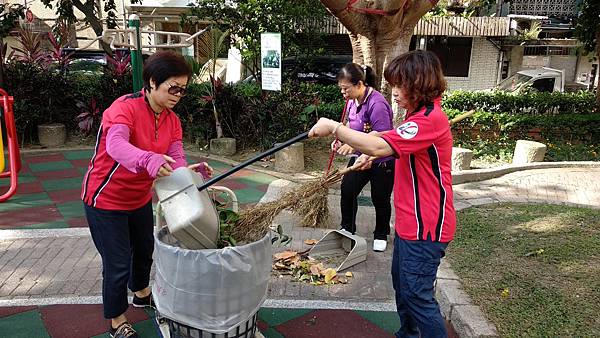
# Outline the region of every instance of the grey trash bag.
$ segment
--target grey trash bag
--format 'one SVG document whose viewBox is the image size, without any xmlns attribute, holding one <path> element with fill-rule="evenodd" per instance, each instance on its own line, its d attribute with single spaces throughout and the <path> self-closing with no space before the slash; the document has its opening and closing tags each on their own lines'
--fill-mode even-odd
<svg viewBox="0 0 600 338">
<path fill-rule="evenodd" d="M 166 228 L 155 233 L 155 247 L 154 256 L 156 271 L 155 281 L 152 290 L 157 310 L 161 315 L 174 321 L 217 334 L 227 332 L 250 318 L 260 307 L 266 298 L 272 263 L 272 247 L 269 234 L 258 241 L 245 245 L 220 249 L 189 250 L 170 245 L 172 239 Z"/>
</svg>

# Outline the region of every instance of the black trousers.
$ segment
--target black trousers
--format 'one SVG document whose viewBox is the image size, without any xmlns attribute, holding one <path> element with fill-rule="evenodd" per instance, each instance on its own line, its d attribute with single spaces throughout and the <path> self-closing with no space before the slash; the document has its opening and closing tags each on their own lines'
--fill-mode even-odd
<svg viewBox="0 0 600 338">
<path fill-rule="evenodd" d="M 357 197 L 368 182 L 371 182 L 371 198 L 375 209 L 376 217 L 375 224 L 374 239 L 386 240 L 390 230 L 391 205 L 390 200 L 391 194 L 393 190 L 394 176 L 394 168 L 395 160 L 388 161 L 374 164 L 371 169 L 363 171 L 352 171 L 343 176 L 341 187 L 341 213 L 342 217 L 341 224 L 342 228 L 354 234 L 356 231 L 356 218 L 358 207 L 358 202 Z M 357 158 L 350 158 L 348 166 L 352 166 Z"/>
<path fill-rule="evenodd" d="M 102 298 L 103 296 L 104 317 L 108 319 L 117 317 L 125 312 L 128 308 L 127 287 L 134 292 L 142 290 L 149 285 L 150 272 L 152 263 L 152 256 L 154 248 L 152 203 L 148 203 L 139 209 L 128 211 L 119 211 L 98 209 L 84 204 L 85 211 L 93 241 L 102 259 L 103 271 Z"/>
</svg>

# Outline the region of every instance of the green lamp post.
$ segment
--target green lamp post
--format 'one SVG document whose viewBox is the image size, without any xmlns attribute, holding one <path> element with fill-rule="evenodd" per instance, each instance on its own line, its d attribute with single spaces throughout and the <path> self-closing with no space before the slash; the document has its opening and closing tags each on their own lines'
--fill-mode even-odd
<svg viewBox="0 0 600 338">
<path fill-rule="evenodd" d="M 135 14 L 131 14 L 128 19 L 128 28 L 134 28 L 134 32 L 132 32 L 132 42 L 133 46 L 131 50 L 131 61 L 133 77 L 133 88 L 134 92 L 140 91 L 143 86 L 142 73 L 143 63 L 141 45 L 140 22 L 139 16 Z"/>
</svg>

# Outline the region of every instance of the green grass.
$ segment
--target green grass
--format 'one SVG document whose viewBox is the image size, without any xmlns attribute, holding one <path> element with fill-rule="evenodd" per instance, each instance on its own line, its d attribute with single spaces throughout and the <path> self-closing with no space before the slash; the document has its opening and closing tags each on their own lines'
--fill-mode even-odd
<svg viewBox="0 0 600 338">
<path fill-rule="evenodd" d="M 596 210 L 550 205 L 501 204 L 469 208 L 458 213 L 457 236 L 448 249 L 448 260 L 462 280 L 462 284 L 467 292 L 496 326 L 501 337 L 600 337 L 600 331 L 600 260 L 600 210 Z"/>
</svg>

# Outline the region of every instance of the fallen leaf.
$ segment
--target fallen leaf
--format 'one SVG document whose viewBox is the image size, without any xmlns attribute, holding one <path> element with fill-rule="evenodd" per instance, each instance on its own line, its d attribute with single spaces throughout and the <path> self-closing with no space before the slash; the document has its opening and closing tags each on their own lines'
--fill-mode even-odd
<svg viewBox="0 0 600 338">
<path fill-rule="evenodd" d="M 508 288 L 504 288 L 506 289 L 502 290 L 501 295 L 502 298 L 508 298 L 510 293 L 509 294 L 509 290 Z"/>
<path fill-rule="evenodd" d="M 328 268 L 328 269 L 324 271 L 325 283 L 329 283 L 337 274 L 336 270 L 332 268 Z"/>
<path fill-rule="evenodd" d="M 274 265 L 274 268 L 277 269 L 286 269 L 288 268 L 285 264 L 278 262 L 277 261 Z"/>
<path fill-rule="evenodd" d="M 314 239 L 306 239 L 304 242 L 305 244 L 310 245 L 314 245 L 319 242 L 317 241 L 319 240 Z"/>
<path fill-rule="evenodd" d="M 321 274 L 321 270 L 318 265 L 319 264 L 315 264 L 310 266 L 310 271 L 313 275 L 320 276 Z"/>
<path fill-rule="evenodd" d="M 283 260 L 288 259 L 298 254 L 294 251 L 285 251 L 283 252 L 274 254 L 274 258 L 277 260 Z"/>
<path fill-rule="evenodd" d="M 348 282 L 349 281 L 345 278 L 340 278 L 338 279 L 339 283 L 343 284 L 347 284 Z"/>
<path fill-rule="evenodd" d="M 345 277 L 351 278 L 353 277 L 353 273 L 349 271 L 345 273 Z"/>
</svg>

